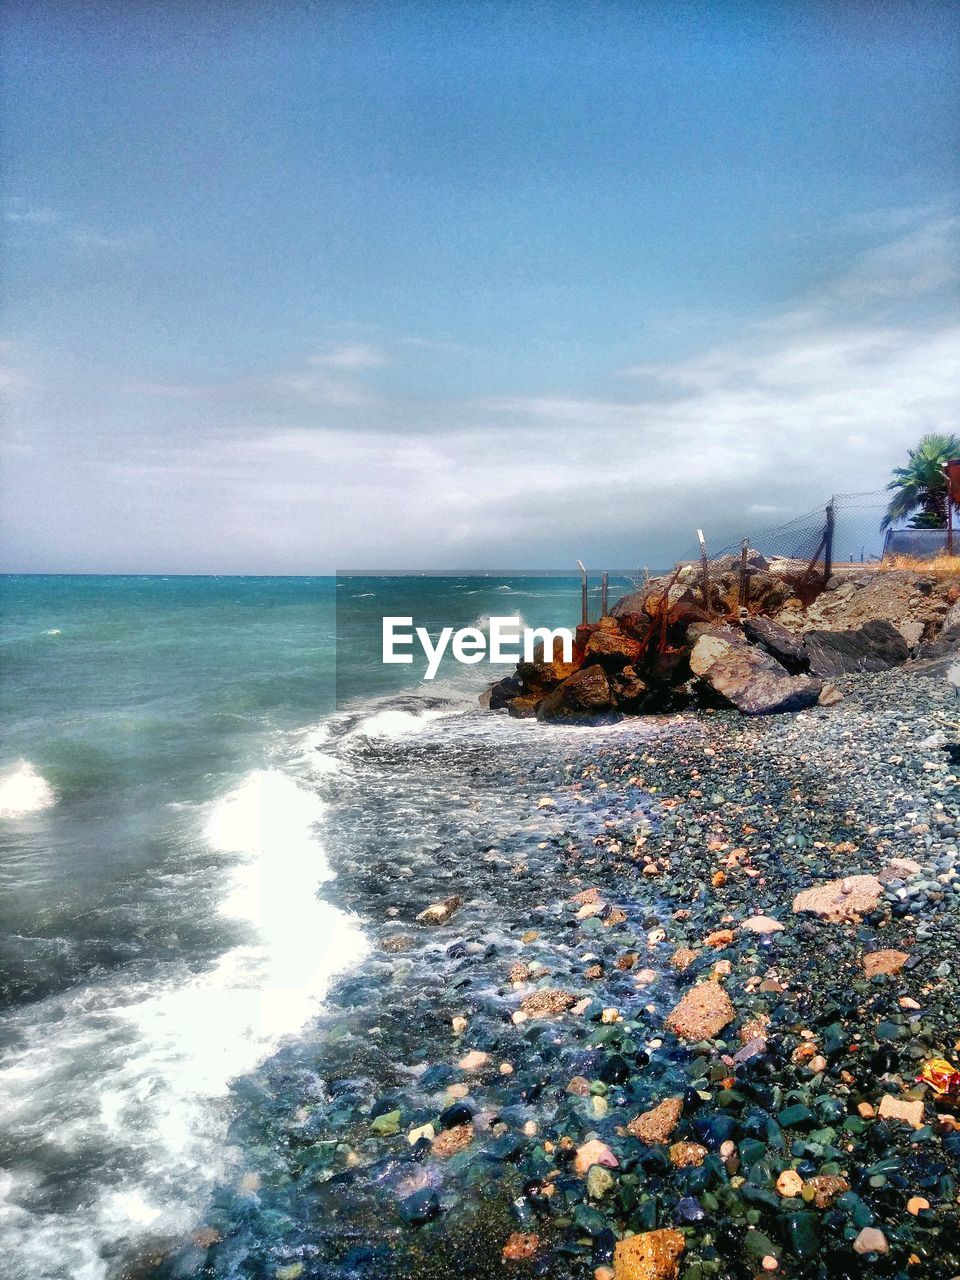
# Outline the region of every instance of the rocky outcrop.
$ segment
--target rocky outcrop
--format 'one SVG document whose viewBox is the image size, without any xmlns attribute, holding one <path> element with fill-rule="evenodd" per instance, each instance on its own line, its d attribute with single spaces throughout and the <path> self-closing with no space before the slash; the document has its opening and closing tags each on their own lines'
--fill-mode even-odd
<svg viewBox="0 0 960 1280">
<path fill-rule="evenodd" d="M 871 620 L 856 630 L 838 631 L 808 631 L 803 638 L 804 646 L 809 656 L 810 669 L 817 675 L 826 678 L 857 672 L 872 672 L 888 670 L 908 660 L 910 651 L 904 637 L 893 623 L 885 620 Z"/>
<path fill-rule="evenodd" d="M 749 716 L 791 712 L 817 705 L 826 708 L 844 701 L 844 690 L 824 681 L 847 674 L 888 670 L 917 656 L 917 670 L 938 677 L 960 653 L 960 583 L 904 571 L 838 571 L 819 595 L 800 561 L 771 561 L 752 550 L 747 555 L 748 607 L 740 605 L 741 556 L 720 557 L 709 564 L 709 603 L 705 600 L 702 572 L 698 564 L 681 565 L 671 575 L 650 580 L 615 603 L 608 616 L 591 625 L 579 627 L 571 660 L 564 663 L 558 640 L 549 654 L 537 649 L 532 661 L 519 663 L 514 673 L 490 686 L 480 700 L 485 707 L 548 723 L 606 723 L 620 716 L 678 711 L 690 706 L 732 707 Z"/>
</svg>

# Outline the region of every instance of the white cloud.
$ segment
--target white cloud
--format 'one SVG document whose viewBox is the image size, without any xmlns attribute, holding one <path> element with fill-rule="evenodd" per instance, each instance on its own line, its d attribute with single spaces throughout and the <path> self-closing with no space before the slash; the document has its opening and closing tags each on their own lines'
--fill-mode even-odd
<svg viewBox="0 0 960 1280">
<path fill-rule="evenodd" d="M 960 307 L 945 264 L 960 234 L 956 220 L 939 217 L 861 253 L 828 289 L 683 360 L 639 363 L 587 396 L 562 387 L 544 394 L 434 400 L 371 392 L 358 376 L 386 362 L 383 349 L 359 344 L 334 346 L 285 373 L 207 387 L 211 407 L 181 387 L 152 392 L 160 412 L 182 412 L 200 427 L 191 433 L 136 434 L 113 453 L 108 467 L 93 456 L 81 467 L 84 493 L 47 516 L 64 522 L 64 546 L 88 527 L 99 544 L 110 538 L 143 566 L 245 571 L 325 571 L 340 566 L 569 565 L 578 554 L 596 566 L 662 565 L 690 546 L 700 525 L 713 546 L 816 507 L 834 492 L 881 489 L 892 467 L 925 430 L 956 429 L 960 395 Z M 195 520 L 210 532 L 200 542 Z"/>
<path fill-rule="evenodd" d="M 308 362 L 312 365 L 340 370 L 362 370 L 380 367 L 391 362 L 385 351 L 368 344 L 359 343 L 337 344 L 323 352 L 311 356 Z"/>
</svg>

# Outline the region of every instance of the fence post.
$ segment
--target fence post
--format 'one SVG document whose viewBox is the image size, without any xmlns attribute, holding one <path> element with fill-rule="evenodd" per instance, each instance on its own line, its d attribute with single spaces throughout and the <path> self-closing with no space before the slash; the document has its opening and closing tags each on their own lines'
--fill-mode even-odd
<svg viewBox="0 0 960 1280">
<path fill-rule="evenodd" d="M 954 539 L 953 510 L 953 503 L 951 493 L 948 487 L 947 498 L 948 530 L 947 533 L 947 555 L 952 557 L 954 553 L 953 549 Z"/>
<path fill-rule="evenodd" d="M 603 571 L 601 579 L 601 616 L 606 617 L 608 613 L 608 571 Z"/>
<path fill-rule="evenodd" d="M 700 552 L 703 594 L 705 611 L 709 614 L 711 610 L 709 584 L 709 570 L 705 540 L 702 530 L 698 529 L 697 534 L 700 546 Z"/>
<path fill-rule="evenodd" d="M 834 530 L 835 523 L 834 501 L 832 497 L 826 508 L 826 524 L 824 536 L 824 553 L 825 557 L 824 580 L 825 586 L 832 575 Z"/>
<path fill-rule="evenodd" d="M 587 572 L 582 562 L 578 558 L 577 563 L 581 576 L 581 625 L 585 628 L 589 625 L 588 620 L 588 587 Z"/>
<path fill-rule="evenodd" d="M 748 540 L 744 538 L 741 545 L 738 602 L 741 608 L 747 606 L 749 598 L 749 581 L 747 571 L 748 545 Z"/>
</svg>

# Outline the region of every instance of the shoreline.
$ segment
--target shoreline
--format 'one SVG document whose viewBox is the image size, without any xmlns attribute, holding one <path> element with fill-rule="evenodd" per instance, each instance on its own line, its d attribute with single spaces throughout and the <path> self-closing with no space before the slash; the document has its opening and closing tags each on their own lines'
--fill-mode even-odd
<svg viewBox="0 0 960 1280">
<path fill-rule="evenodd" d="M 955 1058 L 957 990 L 950 942 L 960 917 L 957 774 L 942 746 L 921 746 L 952 711 L 952 691 L 939 679 L 907 669 L 839 679 L 847 699 L 838 707 L 754 721 L 726 712 L 643 718 L 604 731 L 547 730 L 474 713 L 451 742 L 448 723 L 403 742 L 367 744 L 364 788 L 340 801 L 329 836 L 337 876 L 325 896 L 362 917 L 373 947 L 369 961 L 337 984 L 315 1035 L 285 1049 L 241 1087 L 233 1137 L 247 1156 L 246 1177 L 218 1194 L 191 1247 L 141 1275 L 248 1274 L 306 1277 L 533 1275 L 633 1279 L 619 1240 L 657 1230 L 684 1252 L 647 1276 L 860 1275 L 955 1276 L 960 1265 L 956 1200 L 960 1133 L 915 1075 L 929 1057 Z M 895 858 L 916 860 L 920 874 L 884 884 L 875 907 L 855 923 L 825 923 L 792 910 L 794 895 L 827 880 L 880 872 Z M 676 1004 L 699 982 L 728 993 L 734 1019 L 704 1040 L 683 1039 L 667 1027 Z M 679 1097 L 682 1110 L 664 1142 L 643 1141 L 640 1117 Z M 878 950 L 906 956 L 898 973 L 867 979 L 862 957 Z M 424 908 L 458 897 L 462 900 L 438 926 L 416 920 Z M 921 1123 L 876 1116 L 886 1094 Z M 741 927 L 759 912 L 784 925 L 766 936 Z M 442 770 L 451 791 L 425 785 Z M 244 1113 L 244 1094 L 264 1104 Z M 372 804 L 358 832 L 358 806 Z"/>
</svg>

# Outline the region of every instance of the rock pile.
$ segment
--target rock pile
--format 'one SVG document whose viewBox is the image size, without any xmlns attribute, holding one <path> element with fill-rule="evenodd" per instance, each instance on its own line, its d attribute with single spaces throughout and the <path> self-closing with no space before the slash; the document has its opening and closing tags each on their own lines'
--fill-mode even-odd
<svg viewBox="0 0 960 1280">
<path fill-rule="evenodd" d="M 559 641 L 548 655 L 540 646 L 531 662 L 519 662 L 515 673 L 492 685 L 481 697 L 482 706 L 548 722 L 599 724 L 630 715 L 680 710 L 690 706 L 732 707 L 749 716 L 834 705 L 844 695 L 829 681 L 852 673 L 887 671 L 915 657 L 941 657 L 960 644 L 960 584 L 898 571 L 836 574 L 808 608 L 800 598 L 795 564 L 766 561 L 758 552 L 748 553 L 749 608 L 739 607 L 739 558 L 724 557 L 710 564 L 708 609 L 698 566 L 683 566 L 668 578 L 653 579 L 615 604 L 609 616 L 579 630 L 571 662 L 564 662 Z"/>
</svg>

